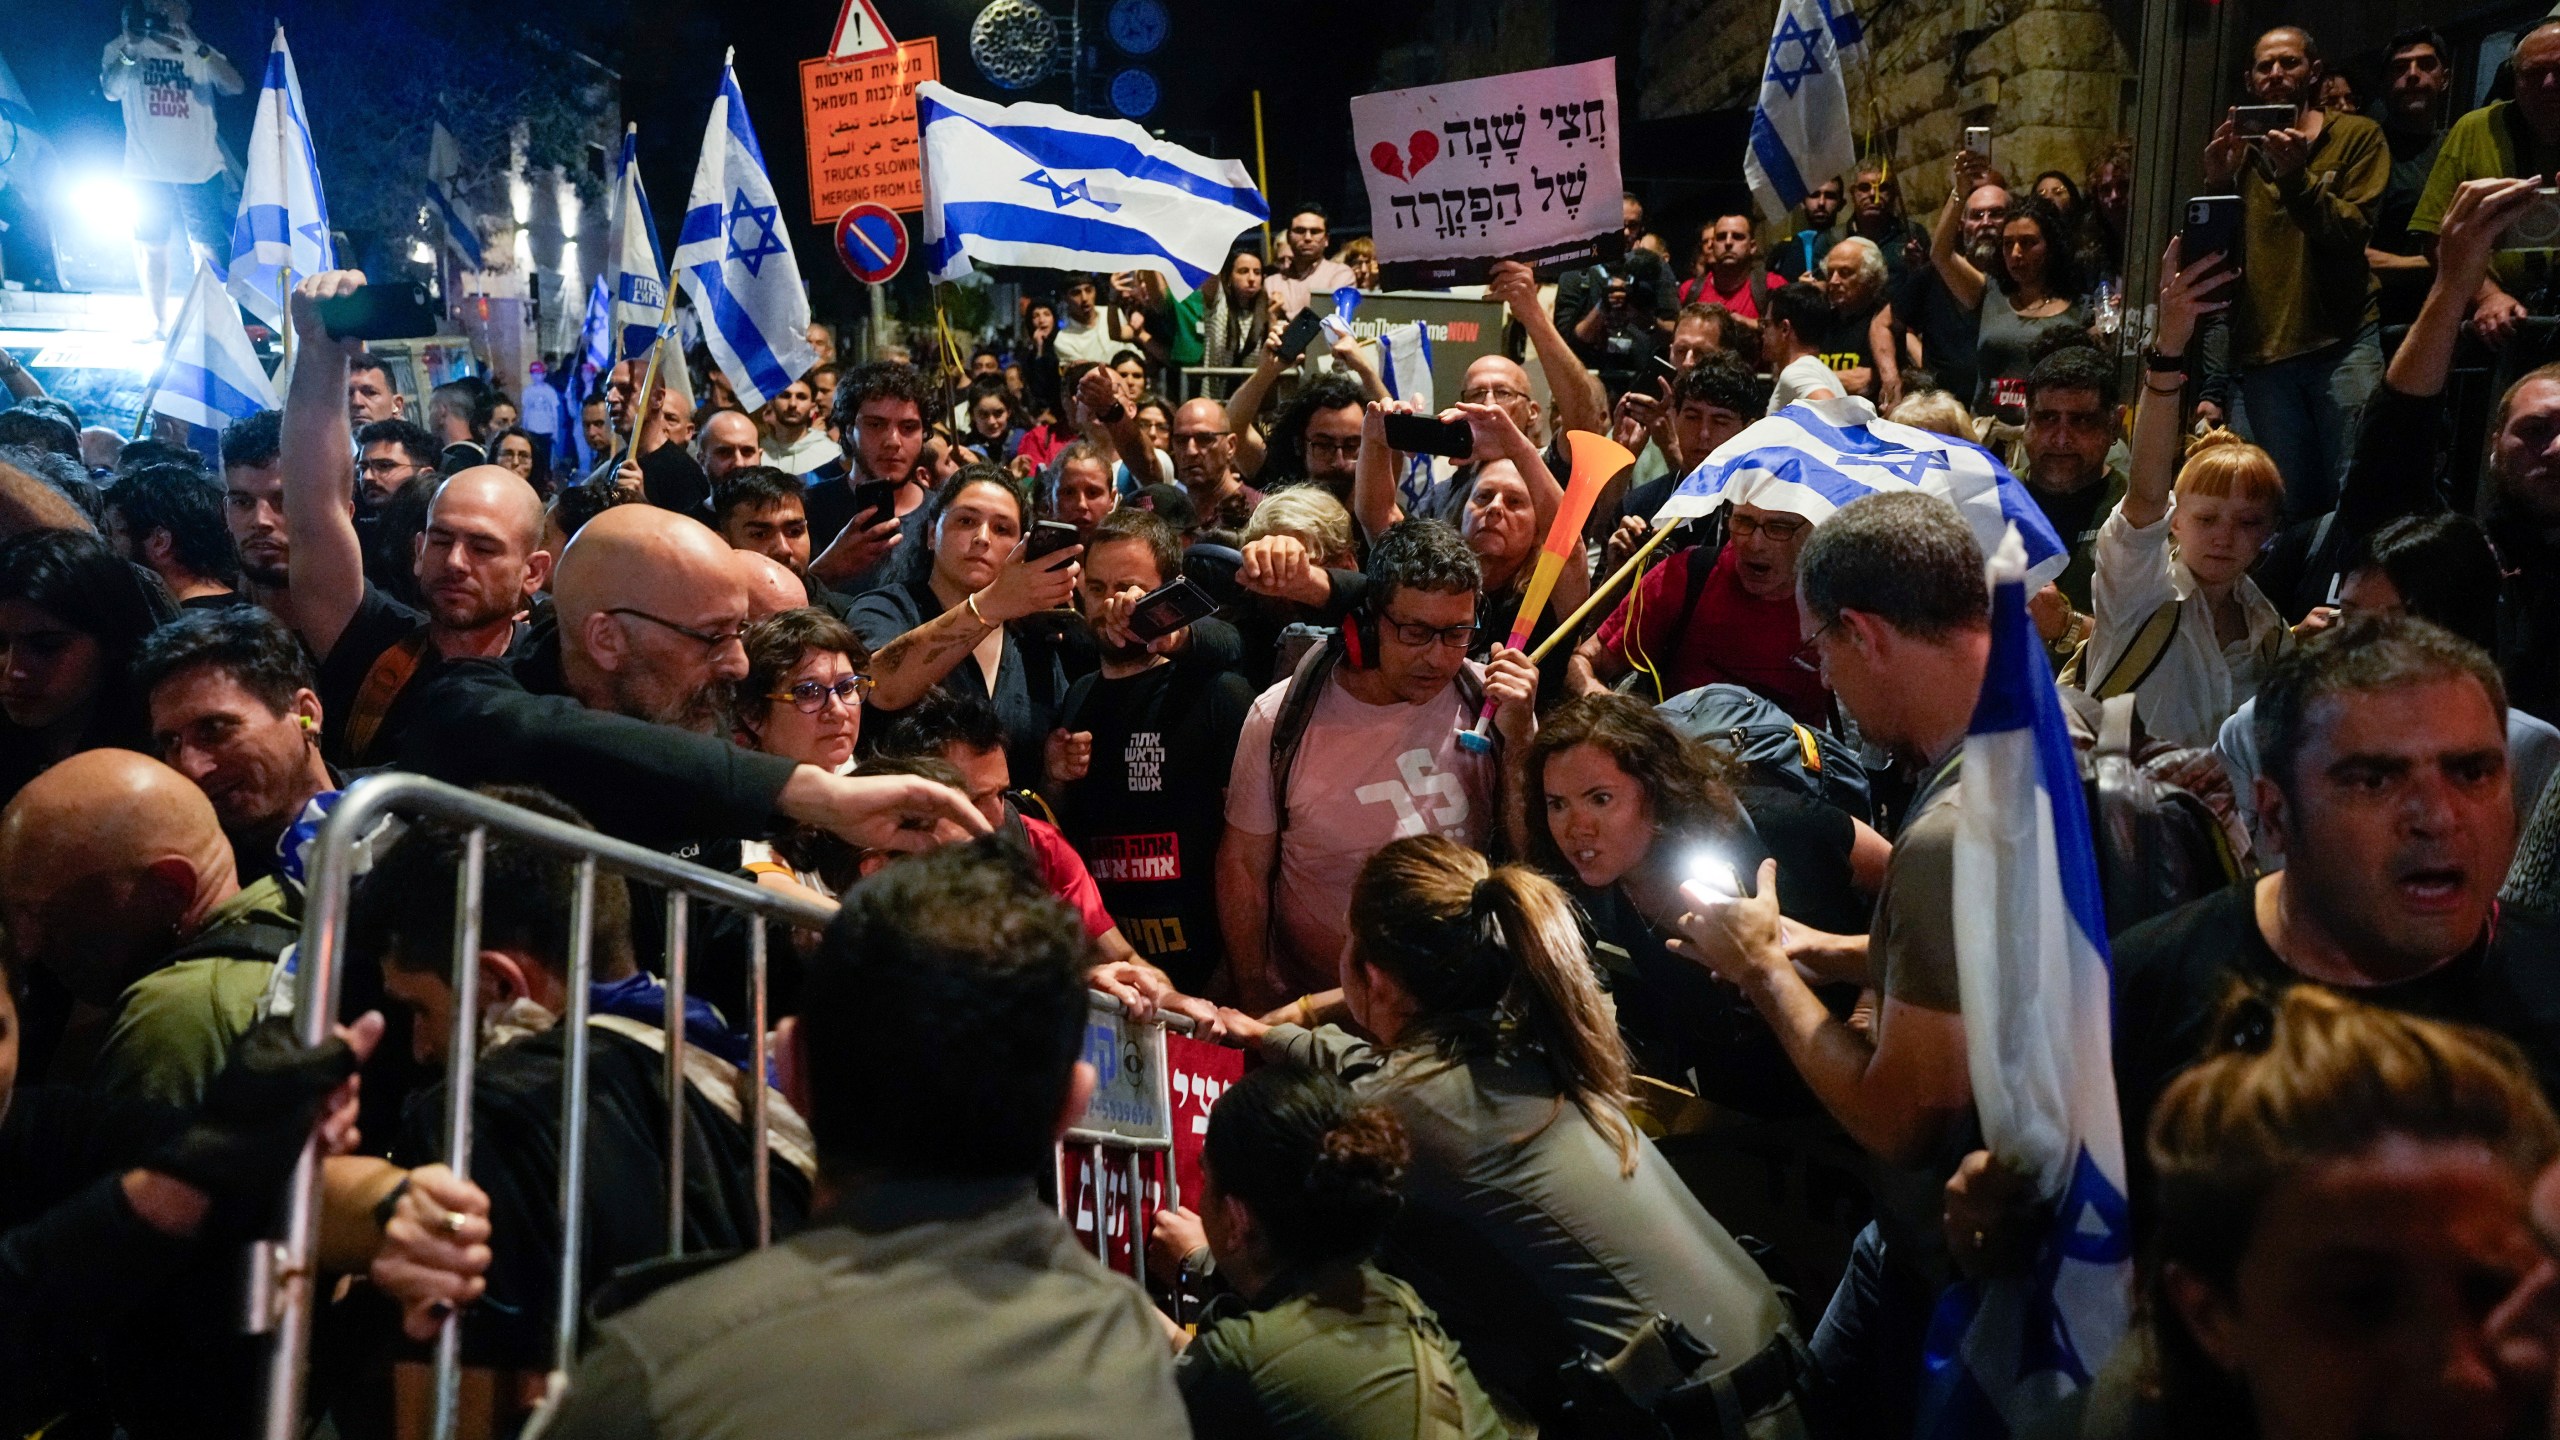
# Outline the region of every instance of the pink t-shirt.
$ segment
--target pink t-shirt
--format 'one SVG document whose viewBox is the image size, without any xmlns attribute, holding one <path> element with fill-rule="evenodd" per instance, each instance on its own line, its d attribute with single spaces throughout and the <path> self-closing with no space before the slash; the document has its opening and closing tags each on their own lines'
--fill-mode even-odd
<svg viewBox="0 0 2560 1440">
<path fill-rule="evenodd" d="M 1289 825 L 1281 837 L 1275 895 L 1274 970 L 1296 991 L 1313 992 L 1336 985 L 1352 885 L 1365 859 L 1392 839 L 1435 832 L 1481 850 L 1496 823 L 1497 775 L 1493 757 L 1465 751 L 1456 736 L 1473 723 L 1454 684 L 1428 704 L 1369 705 L 1349 695 L 1337 679 L 1329 683 L 1299 744 L 1289 784 Z M 1227 794 L 1225 819 L 1243 833 L 1267 835 L 1280 830 L 1271 792 L 1270 759 L 1273 729 L 1288 685 L 1283 681 L 1258 697 L 1243 724 Z"/>
</svg>

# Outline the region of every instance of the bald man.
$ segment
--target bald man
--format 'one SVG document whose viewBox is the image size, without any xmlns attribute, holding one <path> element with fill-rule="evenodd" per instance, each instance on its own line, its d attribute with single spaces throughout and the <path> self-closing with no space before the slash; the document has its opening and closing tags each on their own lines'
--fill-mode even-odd
<svg viewBox="0 0 2560 1440">
<path fill-rule="evenodd" d="M 801 577 L 779 562 L 760 552 L 733 548 L 729 558 L 746 586 L 748 597 L 748 621 L 754 622 L 791 609 L 807 607 L 812 601 Z"/>
<path fill-rule="evenodd" d="M 838 776 L 776 756 L 747 752 L 720 738 L 727 689 L 747 673 L 740 638 L 750 612 L 747 583 L 730 547 L 704 524 L 652 506 L 626 505 L 601 512 L 581 528 L 564 553 L 552 586 L 557 623 L 510 663 L 489 659 L 457 660 L 426 693 L 400 754 L 404 766 L 459 784 L 512 783 L 542 786 L 585 813 L 601 832 L 667 850 L 710 838 L 757 838 L 781 818 L 826 828 L 864 847 L 921 849 L 935 832 L 981 834 L 987 826 L 964 794 L 916 777 Z"/>
<path fill-rule="evenodd" d="M 1235 438 L 1228 429 L 1223 403 L 1206 397 L 1187 401 L 1174 412 L 1169 440 L 1177 480 L 1191 496 L 1202 525 L 1241 531 L 1263 499 L 1262 492 L 1245 484 L 1235 468 Z"/>
<path fill-rule="evenodd" d="M 724 409 L 711 415 L 699 428 L 696 442 L 705 479 L 714 492 L 737 470 L 765 463 L 759 434 L 753 421 L 742 411 Z"/>
<path fill-rule="evenodd" d="M 411 568 L 426 607 L 423 614 L 380 591 L 366 579 L 353 508 L 352 444 L 345 398 L 348 361 L 362 346 L 330 336 L 317 318 L 319 301 L 353 293 L 365 284 L 361 272 L 333 271 L 310 277 L 296 286 L 291 317 L 302 343 L 283 415 L 281 456 L 291 595 L 285 617 L 318 659 L 323 755 L 341 768 L 383 764 L 395 756 L 421 696 L 443 666 L 460 659 L 504 656 L 517 642 L 520 616 L 543 585 L 551 566 L 540 499 L 524 480 L 502 467 L 482 464 L 456 472 L 436 490 Z"/>
<path fill-rule="evenodd" d="M 193 1107 L 234 1043 L 251 1026 L 278 953 L 299 933 L 292 896 L 272 877 L 242 889 L 228 842 L 210 801 L 184 775 L 139 753 L 104 748 L 75 755 L 37 776 L 0 814 L 0 908 L 17 965 L 45 967 L 91 1014 L 102 1014 L 104 1042 L 88 1072 L 88 1083 L 106 1092 Z"/>
</svg>

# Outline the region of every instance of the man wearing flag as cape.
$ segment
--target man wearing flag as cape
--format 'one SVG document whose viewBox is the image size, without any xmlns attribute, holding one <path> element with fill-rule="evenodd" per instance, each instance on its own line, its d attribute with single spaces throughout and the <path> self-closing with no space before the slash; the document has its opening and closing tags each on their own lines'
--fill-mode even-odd
<svg viewBox="0 0 2560 1440">
<path fill-rule="evenodd" d="M 1958 915 L 1987 884 L 1980 875 L 1961 893 L 1956 880 L 1968 802 L 1967 741 L 1996 651 L 1985 552 L 2008 553 L 2017 585 L 2039 584 L 2066 560 L 2061 543 L 2016 479 L 1979 447 L 1879 420 L 1864 400 L 1799 403 L 1747 428 L 1708 458 L 1655 517 L 1658 538 L 1681 521 L 1733 503 L 1797 515 L 1813 523 L 1798 558 L 1797 589 L 1804 646 L 1865 740 L 1913 763 L 1922 783 L 1904 818 L 1870 932 L 1851 954 L 1807 958 L 1863 979 L 1875 996 L 1873 1024 L 1859 1030 L 1834 1017 L 1805 980 L 1778 918 L 1774 862 L 1738 898 L 1703 879 L 1687 885 L 1678 951 L 1738 986 L 1761 1013 L 1810 1087 L 1849 1134 L 1896 1172 L 1809 1347 L 1850 1433 L 1910 1433 L 1921 1404 L 1923 1337 L 1949 1270 L 1940 1223 L 1940 1189 L 1976 1129 L 1974 1072 L 2008 1051 L 1973 1058 L 1975 979 L 1960 962 Z M 1972 802 L 2000 807 L 2025 803 L 1997 788 Z M 1981 783 L 2009 780 L 2005 767 Z M 2057 1025 L 2075 1013 L 2057 1005 Z"/>
</svg>

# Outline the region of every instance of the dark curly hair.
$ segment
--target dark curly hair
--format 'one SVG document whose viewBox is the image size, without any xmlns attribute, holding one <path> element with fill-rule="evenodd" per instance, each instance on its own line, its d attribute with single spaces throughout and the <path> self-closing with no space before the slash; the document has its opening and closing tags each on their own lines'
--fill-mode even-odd
<svg viewBox="0 0 2560 1440">
<path fill-rule="evenodd" d="M 813 651 L 831 651 L 845 655 L 856 671 L 869 670 L 871 650 L 845 622 L 822 608 L 806 607 L 779 612 L 749 625 L 742 643 L 750 664 L 748 674 L 733 687 L 732 714 L 741 721 L 760 725 L 770 712 L 774 688 Z"/>
<path fill-rule="evenodd" d="M 850 444 L 859 410 L 864 404 L 874 400 L 906 400 L 915 404 L 919 418 L 929 422 L 939 408 L 934 388 L 924 371 L 911 364 L 881 361 L 864 364 L 842 374 L 832 399 L 832 419 Z"/>
<path fill-rule="evenodd" d="M 1217 1099 L 1203 1152 L 1203 1166 L 1221 1192 L 1244 1202 L 1277 1260 L 1294 1266 L 1368 1257 L 1399 1210 L 1410 1148 L 1402 1125 L 1383 1106 L 1365 1105 L 1335 1076 L 1290 1064 L 1256 1069 Z"/>
<path fill-rule="evenodd" d="M 240 573 L 237 549 L 225 521 L 223 487 L 198 465 L 155 464 L 120 476 L 106 491 L 106 502 L 120 517 L 136 555 L 156 531 L 168 534 L 172 559 L 190 575 L 227 586 L 236 586 Z"/>
<path fill-rule="evenodd" d="M 2084 289 L 2071 228 L 2051 202 L 2031 192 L 2015 195 L 2001 217 L 2002 234 L 2008 225 L 2022 219 L 2036 224 L 2045 243 L 2045 290 L 2048 295 L 2076 299 Z M 2018 284 L 2007 272 L 2004 258 L 1997 280 L 2005 294 L 2014 294 Z"/>
<path fill-rule="evenodd" d="M 1721 835 L 1738 832 L 1744 819 L 1732 787 L 1738 776 L 1733 763 L 1719 751 L 1681 735 L 1650 706 L 1631 696 L 1612 693 L 1578 697 L 1558 707 L 1541 725 L 1528 753 L 1526 774 L 1542 792 L 1547 763 L 1569 750 L 1586 744 L 1601 750 L 1641 786 L 1651 818 L 1666 835 L 1678 833 Z M 1573 873 L 1544 818 L 1543 806 L 1533 804 L 1528 853 L 1531 864 L 1551 875 L 1570 878 Z"/>
</svg>

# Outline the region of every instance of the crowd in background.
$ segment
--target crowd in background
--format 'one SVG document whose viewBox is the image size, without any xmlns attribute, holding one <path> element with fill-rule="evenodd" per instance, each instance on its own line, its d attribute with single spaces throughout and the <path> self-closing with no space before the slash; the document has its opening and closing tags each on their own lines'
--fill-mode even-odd
<svg viewBox="0 0 2560 1440">
<path fill-rule="evenodd" d="M 1764 417 L 1977 442 L 2006 460 L 2069 554 L 2028 608 L 2076 730 L 2115 974 L 2113 1067 L 2142 1265 L 2135 1332 L 2043 1421 L 2053 1435 L 2553 1434 L 2560 1045 L 2560 367 L 2545 364 L 2548 253 L 2511 244 L 2560 148 L 2560 22 L 2520 37 L 2509 97 L 2453 118 L 2442 38 L 2398 35 L 2371 119 L 2300 27 L 2256 39 L 2249 91 L 2200 160 L 2233 224 L 2130 236 L 2131 148 L 2028 178 L 1968 148 L 1934 219 L 1911 217 L 1882 165 L 1822 181 L 1781 236 L 1725 214 L 1671 245 L 1627 194 L 1621 260 L 1552 275 L 1493 265 L 1505 344 L 1431 383 L 1456 454 L 1398 451 L 1391 360 L 1352 326 L 1295 323 L 1381 281 L 1374 251 L 1306 204 L 1179 300 L 1154 273 L 1048 276 L 992 334 L 856 357 L 816 323 L 817 366 L 750 411 L 704 352 L 412 396 L 316 315 L 362 275 L 302 279 L 285 405 L 230 426 L 215 456 L 93 428 L 0 355 L 0 971 L 0 1422 L 62 1435 L 245 1434 L 260 1342 L 238 1335 L 237 1240 L 274 1234 L 284 1176 L 318 1133 L 323 1306 L 308 1402 L 341 1435 L 396 1434 L 429 1341 L 457 1313 L 475 1412 L 507 1434 L 541 1403 L 550 1435 L 1904 1436 L 1934 1412 L 1923 1341 L 1946 1288 L 2036 1266 L 2041 1202 L 1981 1139 L 1956 946 L 1962 747 L 1993 645 L 1983 541 L 1946 500 L 1894 489 L 1814 514 L 1743 502 L 1653 531 L 1682 481 Z M 547 1385 L 562 1247 L 556 1185 L 575 864 L 498 836 L 485 843 L 477 1016 L 455 1016 L 458 829 L 425 821 L 373 838 L 352 900 L 341 1039 L 306 1051 L 287 1028 L 312 835 L 349 786 L 385 769 L 428 775 L 832 909 L 824 934 L 769 931 L 772 1069 L 752 1073 L 751 920 L 694 911 L 682 1019 L 661 983 L 670 914 L 652 888 L 607 876 L 594 901 L 582 1359 Z M 1250 1054 L 1208 1122 L 1204 1192 L 1149 1218 L 1156 1300 L 1103 1271 L 1058 1220 L 1052 1144 L 1092 1094 L 1083 1023 L 1094 990 Z M 1574 431 L 1627 448 L 1542 609 L 1506 644 L 1570 477 Z M 459 1034 L 479 1058 L 469 1174 L 443 1164 L 443 1067 Z M 2449 443 L 2452 375 L 2486 365 L 2508 378 L 2473 454 Z M 686 1108 L 682 1250 L 730 1261 L 663 1268 L 668 1105 Z M 742 1095 L 770 1092 L 769 1249 Z M 671 1100 L 661 1065 L 675 1024 L 696 1068 Z M 2161 258 L 2152 294 L 2125 294 L 2134 250 Z"/>
</svg>

